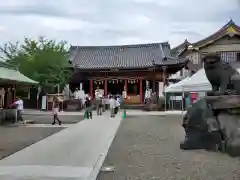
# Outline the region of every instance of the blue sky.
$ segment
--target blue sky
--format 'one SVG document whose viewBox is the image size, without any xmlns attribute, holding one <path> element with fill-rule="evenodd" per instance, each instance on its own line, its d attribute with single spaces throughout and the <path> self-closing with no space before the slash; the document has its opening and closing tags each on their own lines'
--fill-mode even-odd
<svg viewBox="0 0 240 180">
<path fill-rule="evenodd" d="M 143 0 L 50 0 L 46 1 L 34 0 L 7 0 L 0 3 L 0 14 L 1 18 L 0 29 L 0 43 L 11 41 L 22 40 L 24 36 L 34 38 L 41 36 L 45 36 L 60 40 L 67 40 L 70 44 L 77 45 L 103 45 L 126 44 L 144 43 L 169 41 L 173 47 L 188 38 L 192 42 L 199 40 L 220 28 L 232 18 L 236 23 L 240 25 L 240 4 L 238 0 Z"/>
</svg>

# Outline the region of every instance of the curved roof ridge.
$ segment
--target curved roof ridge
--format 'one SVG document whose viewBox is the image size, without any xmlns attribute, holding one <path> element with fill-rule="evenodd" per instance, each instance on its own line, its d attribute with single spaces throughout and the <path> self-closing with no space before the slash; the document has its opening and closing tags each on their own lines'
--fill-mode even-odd
<svg viewBox="0 0 240 180">
<path fill-rule="evenodd" d="M 170 44 L 166 41 L 167 42 L 152 43 L 134 44 L 118 45 L 112 45 L 96 46 L 82 46 L 74 45 L 72 46 L 71 44 L 71 48 L 73 49 L 78 47 L 79 48 L 122 48 L 127 47 L 125 48 L 137 47 L 152 46 L 157 45 L 157 46 L 161 44 L 162 45 L 168 45 Z"/>
<path fill-rule="evenodd" d="M 198 46 L 200 44 L 210 40 L 210 39 L 221 36 L 222 33 L 226 31 L 229 27 L 233 26 L 234 27 L 238 30 L 240 31 L 240 26 L 236 25 L 234 21 L 231 19 L 230 20 L 230 21 L 217 31 L 214 33 L 213 33 L 206 37 L 196 42 L 191 44 L 191 45 L 196 46 Z"/>
<path fill-rule="evenodd" d="M 171 49 L 173 50 L 177 49 L 182 46 L 187 46 L 193 44 L 189 42 L 187 38 L 182 42 L 182 43 L 177 46 L 176 46 L 173 48 Z"/>
</svg>

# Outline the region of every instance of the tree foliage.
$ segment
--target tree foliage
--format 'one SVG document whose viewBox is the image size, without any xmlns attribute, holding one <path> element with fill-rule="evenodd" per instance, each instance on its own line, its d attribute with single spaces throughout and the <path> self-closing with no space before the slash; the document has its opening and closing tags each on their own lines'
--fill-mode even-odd
<svg viewBox="0 0 240 180">
<path fill-rule="evenodd" d="M 15 44 L 10 42 L 1 47 L 0 46 L 0 51 L 4 52 L 6 62 L 17 67 L 21 73 L 27 76 L 32 79 L 37 81 L 43 86 L 55 86 L 58 84 L 62 86 L 67 83 L 70 73 L 68 62 L 68 53 L 67 42 L 63 41 L 58 42 L 54 40 L 50 40 L 43 37 L 39 37 L 39 39 L 35 40 L 27 38 L 24 39 L 23 43 L 16 42 Z"/>
</svg>

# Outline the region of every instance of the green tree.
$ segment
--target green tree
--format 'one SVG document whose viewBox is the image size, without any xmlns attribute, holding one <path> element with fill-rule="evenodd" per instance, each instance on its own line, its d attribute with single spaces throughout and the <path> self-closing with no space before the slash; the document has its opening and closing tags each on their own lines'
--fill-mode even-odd
<svg viewBox="0 0 240 180">
<path fill-rule="evenodd" d="M 39 39 L 35 40 L 27 38 L 24 39 L 23 43 L 16 42 L 15 44 L 11 43 L 10 42 L 1 47 L 0 46 L 0 51 L 4 52 L 6 62 L 17 67 L 21 73 L 25 75 L 34 80 L 38 81 L 42 86 L 47 87 L 53 87 L 57 85 L 63 86 L 64 84 L 68 83 L 69 77 L 71 73 L 68 62 L 68 49 L 66 41 L 62 41 L 58 42 L 54 40 L 50 40 L 43 37 L 39 37 Z"/>
</svg>

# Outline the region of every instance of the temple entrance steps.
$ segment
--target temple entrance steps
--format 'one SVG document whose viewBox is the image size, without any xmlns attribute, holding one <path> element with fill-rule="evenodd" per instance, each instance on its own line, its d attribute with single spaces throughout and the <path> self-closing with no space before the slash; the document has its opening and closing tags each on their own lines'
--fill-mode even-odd
<svg viewBox="0 0 240 180">
<path fill-rule="evenodd" d="M 140 110 L 143 110 L 143 104 L 127 104 L 125 105 L 124 106 L 125 109 Z"/>
</svg>

